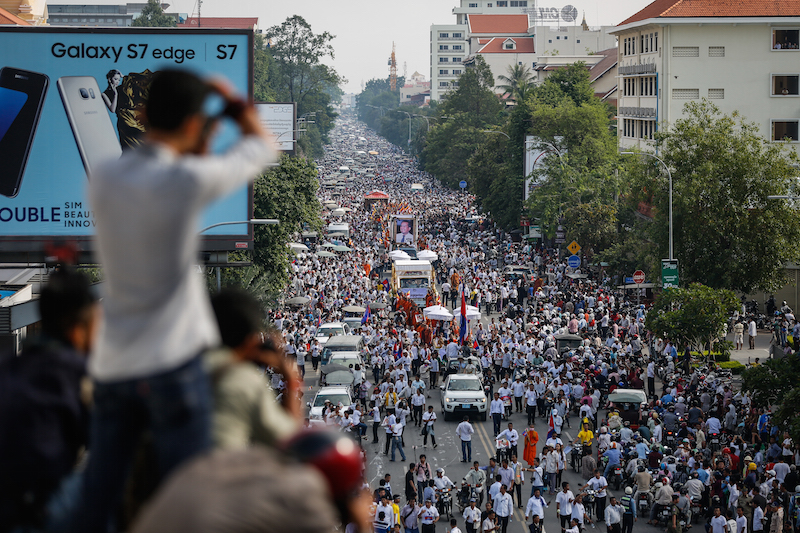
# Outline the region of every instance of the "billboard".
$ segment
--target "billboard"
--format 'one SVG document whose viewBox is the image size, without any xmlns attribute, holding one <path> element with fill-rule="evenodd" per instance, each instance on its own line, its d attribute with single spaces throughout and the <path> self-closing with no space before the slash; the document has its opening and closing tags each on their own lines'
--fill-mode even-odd
<svg viewBox="0 0 800 533">
<path fill-rule="evenodd" d="M 146 130 L 141 114 L 153 74 L 164 68 L 188 68 L 203 77 L 224 76 L 238 92 L 252 98 L 252 32 L 244 30 L 168 29 L 36 28 L 0 27 L 0 158 L 0 252 L 37 252 L 54 239 L 76 240 L 84 250 L 89 249 L 95 225 L 85 192 L 92 170 L 98 162 L 119 157 L 122 152 L 142 144 Z M 252 211 L 252 187 L 244 187 L 211 205 L 203 214 L 198 230 L 218 223 L 251 219 Z M 204 232 L 204 250 L 227 250 L 251 248 L 252 228 L 247 224 L 222 225 Z M 215 135 L 211 150 L 221 153 L 234 142 L 239 134 L 234 124 L 225 121 Z"/>
<path fill-rule="evenodd" d="M 296 120 L 296 103 L 257 103 L 256 108 L 261 121 L 262 125 L 276 136 L 277 141 L 280 150 L 293 154 L 295 149 L 296 134 L 295 130 Z"/>
</svg>

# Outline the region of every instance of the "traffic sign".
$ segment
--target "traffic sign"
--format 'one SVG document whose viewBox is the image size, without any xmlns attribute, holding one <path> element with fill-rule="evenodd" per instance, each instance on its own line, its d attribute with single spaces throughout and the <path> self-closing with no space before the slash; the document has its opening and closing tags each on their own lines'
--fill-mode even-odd
<svg viewBox="0 0 800 533">
<path fill-rule="evenodd" d="M 581 264 L 581 258 L 576 255 L 572 255 L 568 258 L 567 262 L 569 267 L 572 268 L 579 268 Z"/>
<path fill-rule="evenodd" d="M 679 284 L 678 264 L 677 260 L 662 259 L 662 286 L 664 289 L 671 288 L 678 288 Z"/>
<path fill-rule="evenodd" d="M 467 182 L 463 180 L 459 182 L 459 185 L 461 189 L 466 189 L 468 184 L 467 183 Z"/>
<path fill-rule="evenodd" d="M 634 272 L 633 276 L 633 280 L 635 284 L 641 284 L 645 282 L 646 277 L 644 272 L 640 270 L 638 270 Z"/>
<path fill-rule="evenodd" d="M 581 250 L 581 246 L 575 241 L 573 240 L 567 247 L 571 254 L 575 255 Z"/>
</svg>

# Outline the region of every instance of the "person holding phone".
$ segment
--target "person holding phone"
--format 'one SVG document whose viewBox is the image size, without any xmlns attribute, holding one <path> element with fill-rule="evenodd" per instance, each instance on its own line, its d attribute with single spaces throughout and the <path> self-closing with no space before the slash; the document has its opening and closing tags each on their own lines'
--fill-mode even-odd
<svg viewBox="0 0 800 533">
<path fill-rule="evenodd" d="M 124 152 L 120 159 L 99 164 L 89 184 L 88 195 L 96 222 L 96 250 L 105 275 L 102 300 L 105 321 L 89 363 L 89 373 L 93 379 L 95 408 L 92 415 L 91 455 L 86 470 L 81 530 L 86 533 L 105 532 L 119 504 L 137 441 L 147 430 L 151 431 L 161 480 L 182 463 L 211 447 L 211 387 L 200 357 L 206 349 L 220 345 L 220 334 L 202 278 L 195 273 L 200 241 L 200 216 L 208 204 L 253 180 L 278 154 L 272 137 L 263 129 L 254 106 L 237 95 L 226 81 L 207 81 L 186 70 L 171 69 L 158 72 L 151 82 L 144 115 L 149 128 L 143 145 Z M 219 116 L 210 116 L 206 111 L 209 98 L 223 99 L 225 112 L 238 126 L 242 136 L 224 154 L 209 154 L 210 139 Z"/>
</svg>

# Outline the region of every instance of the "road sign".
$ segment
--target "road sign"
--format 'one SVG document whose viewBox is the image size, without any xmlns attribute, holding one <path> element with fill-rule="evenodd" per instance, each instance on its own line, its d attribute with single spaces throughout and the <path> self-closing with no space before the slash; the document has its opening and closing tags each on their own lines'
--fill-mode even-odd
<svg viewBox="0 0 800 533">
<path fill-rule="evenodd" d="M 555 243 L 558 244 L 563 244 L 565 241 L 565 231 L 564 229 L 560 224 L 557 228 L 555 238 Z"/>
<path fill-rule="evenodd" d="M 634 282 L 633 277 L 625 277 L 624 279 L 624 283 L 627 284 L 633 284 Z"/>
<path fill-rule="evenodd" d="M 661 275 L 662 279 L 662 286 L 664 289 L 671 288 L 678 288 L 679 284 L 678 264 L 677 260 L 662 259 L 661 263 L 662 267 Z"/>
<path fill-rule="evenodd" d="M 576 255 L 572 255 L 568 258 L 567 262 L 569 267 L 572 268 L 579 268 L 581 264 L 581 258 Z"/>
<path fill-rule="evenodd" d="M 636 270 L 633 275 L 633 279 L 634 283 L 639 284 L 640 284 L 644 283 L 646 278 L 644 272 L 640 270 Z"/>
<path fill-rule="evenodd" d="M 467 183 L 467 182 L 463 180 L 459 182 L 459 185 L 461 189 L 466 189 L 468 184 Z"/>
<path fill-rule="evenodd" d="M 573 240 L 567 247 L 571 254 L 575 255 L 576 254 L 581 250 L 581 247 L 577 242 Z"/>
</svg>

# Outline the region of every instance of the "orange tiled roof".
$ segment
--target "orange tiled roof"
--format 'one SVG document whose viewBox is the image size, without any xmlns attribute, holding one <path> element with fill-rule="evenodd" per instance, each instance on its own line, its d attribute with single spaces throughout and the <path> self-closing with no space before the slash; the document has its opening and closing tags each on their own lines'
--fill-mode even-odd
<svg viewBox="0 0 800 533">
<path fill-rule="evenodd" d="M 475 14 L 468 14 L 468 20 L 471 34 L 528 34 L 528 14 L 497 15 Z"/>
<path fill-rule="evenodd" d="M 620 26 L 652 18 L 663 17 L 687 18 L 700 17 L 793 17 L 800 16 L 800 0 L 657 0 L 619 24 Z"/>
<path fill-rule="evenodd" d="M 17 16 L 2 8 L 0 8 L 0 25 L 17 25 L 30 26 L 31 24 Z"/>
<path fill-rule="evenodd" d="M 518 37 L 512 38 L 516 44 L 516 49 L 511 50 L 503 48 L 504 42 L 509 39 L 500 37 L 492 39 L 477 52 L 482 54 L 487 53 L 534 53 L 534 42 L 533 38 Z"/>
</svg>

